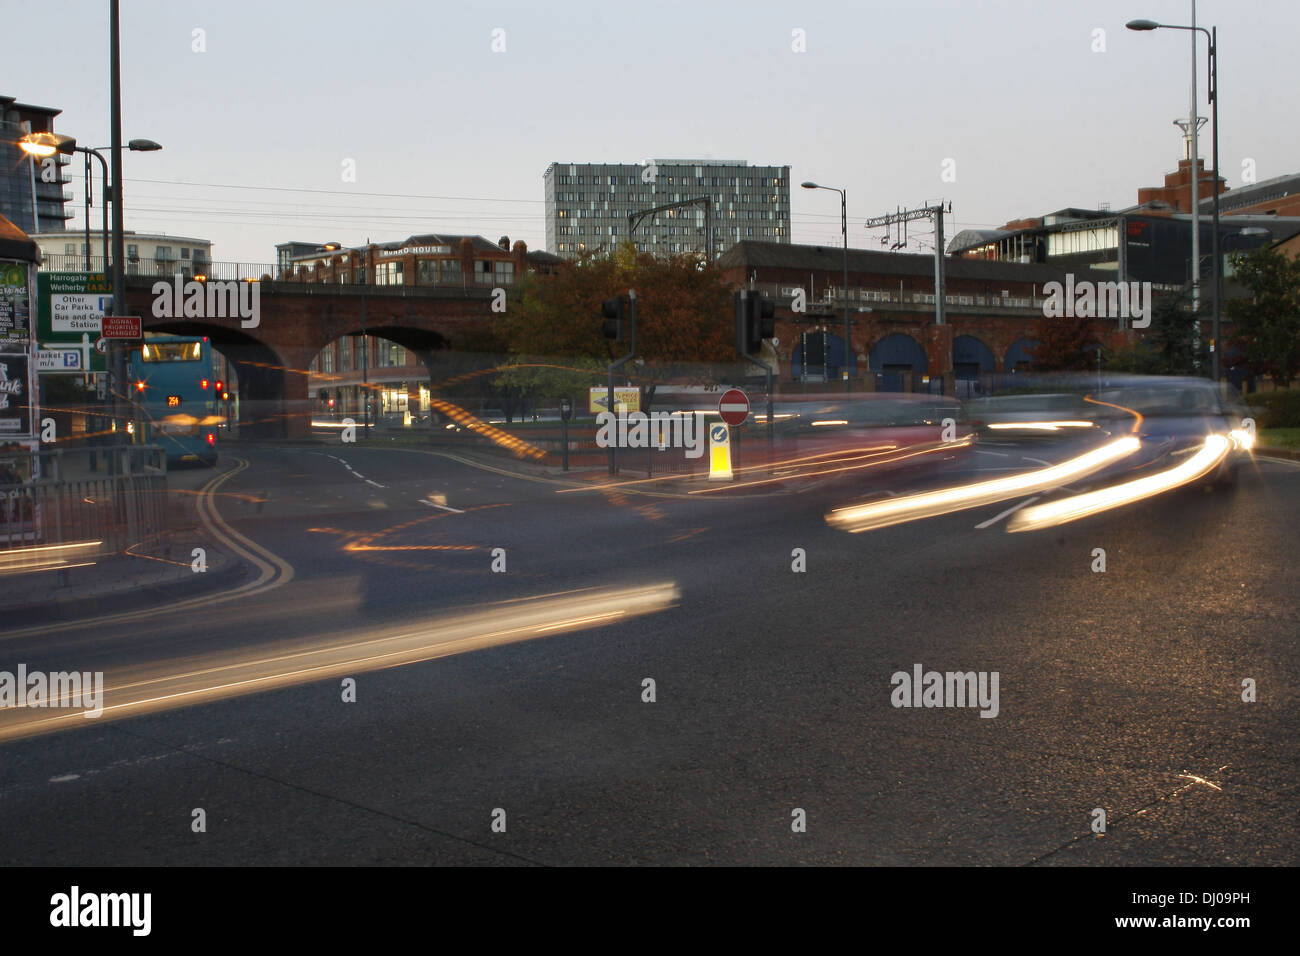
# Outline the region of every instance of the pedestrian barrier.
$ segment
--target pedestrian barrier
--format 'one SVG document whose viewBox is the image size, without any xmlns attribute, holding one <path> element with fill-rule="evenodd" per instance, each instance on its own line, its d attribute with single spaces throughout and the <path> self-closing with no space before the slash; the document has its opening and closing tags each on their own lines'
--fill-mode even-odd
<svg viewBox="0 0 1300 956">
<path fill-rule="evenodd" d="M 41 452 L 37 473 L 50 476 L 14 482 L 23 472 L 14 466 L 15 455 L 0 456 L 0 560 L 3 570 L 21 570 L 25 565 L 48 566 L 51 553 L 60 553 L 65 562 L 76 558 L 116 552 L 160 536 L 168 525 L 167 482 L 162 449 L 155 446 L 125 446 L 97 450 L 101 456 L 110 455 L 112 474 L 81 475 L 64 460 L 61 452 Z"/>
</svg>

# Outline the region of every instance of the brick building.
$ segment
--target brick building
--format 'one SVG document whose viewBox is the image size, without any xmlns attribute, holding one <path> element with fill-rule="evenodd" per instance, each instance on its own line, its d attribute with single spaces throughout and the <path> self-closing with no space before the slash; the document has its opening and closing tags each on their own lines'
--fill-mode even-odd
<svg viewBox="0 0 1300 956">
<path fill-rule="evenodd" d="M 513 286 L 518 279 L 530 271 L 545 273 L 553 270 L 561 258 L 545 252 L 530 252 L 523 241 L 512 243 L 505 235 L 495 243 L 478 235 L 421 234 L 399 241 L 345 248 L 336 243 L 320 243 L 312 251 L 286 255 L 286 251 L 306 247 L 306 243 L 286 243 L 276 247 L 280 255 L 278 278 L 282 281 L 432 287 L 491 288 Z"/>
<path fill-rule="evenodd" d="M 1044 284 L 1065 281 L 1065 269 L 1049 265 L 954 258 L 946 258 L 946 325 L 934 324 L 934 256 L 849 249 L 848 288 L 844 289 L 842 248 L 741 241 L 717 260 L 726 279 L 738 288 L 753 288 L 772 298 L 776 305 L 776 351 L 783 388 L 805 380 L 804 333 L 824 333 L 825 362 L 809 356 L 808 367 L 825 367 L 824 378 L 840 381 L 845 365 L 843 338 L 845 303 L 849 308 L 853 344 L 847 362 L 856 387 L 895 390 L 935 390 L 951 387 L 943 376 L 953 372 L 959 393 L 972 391 L 975 384 L 1031 367 L 1032 327 L 1043 316 Z M 1075 268 L 1075 280 L 1114 281 L 1114 272 Z M 806 298 L 808 311 L 799 314 L 791 308 L 800 289 Z M 1115 322 L 1104 343 L 1108 347 L 1123 336 Z"/>
</svg>

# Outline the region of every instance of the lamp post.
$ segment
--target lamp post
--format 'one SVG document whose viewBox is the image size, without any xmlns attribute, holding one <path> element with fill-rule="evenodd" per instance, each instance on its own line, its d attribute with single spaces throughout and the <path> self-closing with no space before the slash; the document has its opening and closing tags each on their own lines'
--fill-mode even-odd
<svg viewBox="0 0 1300 956">
<path fill-rule="evenodd" d="M 89 212 L 91 184 L 89 157 L 93 156 L 100 163 L 104 185 L 101 204 L 103 216 L 101 247 L 105 275 L 109 273 L 109 236 L 108 207 L 113 191 L 109 177 L 108 163 L 99 148 L 91 148 L 77 145 L 75 137 L 49 132 L 29 133 L 17 142 L 23 151 L 36 158 L 46 158 L 57 153 L 65 155 L 80 153 L 86 157 L 87 168 L 85 206 L 86 261 L 87 271 L 91 271 L 90 234 Z M 133 139 L 127 145 L 131 151 L 147 152 L 161 150 L 162 146 L 154 141 L 146 139 Z M 120 270 L 113 269 L 113 293 L 116 315 L 116 302 L 124 293 L 120 287 Z M 110 376 L 114 380 L 109 388 L 115 396 L 121 384 L 114 373 L 115 367 L 110 359 Z"/>
<path fill-rule="evenodd" d="M 1223 291 L 1222 286 L 1223 273 L 1220 244 L 1219 153 L 1218 146 L 1219 138 L 1217 67 L 1217 26 L 1207 29 L 1203 27 L 1165 24 L 1145 19 L 1135 19 L 1126 24 L 1127 29 L 1142 32 L 1164 29 L 1170 29 L 1200 32 L 1206 36 L 1208 44 L 1209 83 L 1208 96 L 1212 109 L 1212 154 L 1213 176 L 1212 248 L 1213 270 L 1212 293 L 1212 350 L 1211 359 L 1212 379 L 1217 382 L 1220 376 L 1220 332 Z M 1199 172 L 1196 167 L 1198 157 L 1192 156 L 1195 186 L 1194 215 L 1199 209 Z M 1197 264 L 1195 281 L 1199 279 L 1199 264 Z M 1195 56 L 1193 62 L 1193 77 L 1195 77 Z M 1193 116 L 1193 131 L 1196 125 Z"/>
<path fill-rule="evenodd" d="M 843 373 L 845 384 L 846 395 L 851 392 L 851 382 L 850 373 L 853 355 L 851 340 L 850 316 L 847 292 L 848 278 L 847 208 L 846 199 L 846 189 L 820 185 L 811 181 L 806 181 L 801 184 L 802 188 L 811 189 L 824 189 L 840 193 L 841 199 L 842 229 L 843 239 L 843 281 L 842 294 L 844 302 L 844 364 Z"/>
<path fill-rule="evenodd" d="M 107 271 L 108 241 L 108 173 L 106 160 L 97 150 L 77 145 L 74 137 L 48 132 L 39 132 L 26 135 L 18 141 L 19 147 L 31 156 L 42 159 L 58 154 L 69 155 L 80 153 L 86 156 L 85 193 L 85 216 L 86 270 L 91 271 L 91 252 L 89 211 L 91 200 L 90 156 L 94 156 L 101 164 L 105 186 L 102 203 L 103 213 L 102 252 L 105 259 L 105 271 Z"/>
<path fill-rule="evenodd" d="M 110 190 L 107 161 L 100 150 L 108 147 L 91 148 L 77 145 L 75 137 L 48 132 L 38 132 L 24 136 L 17 142 L 20 148 L 33 157 L 43 159 L 58 153 L 65 155 L 80 153 L 86 156 L 87 169 L 85 195 L 86 220 L 85 224 L 87 271 L 93 271 L 90 258 L 91 254 L 89 213 L 92 180 L 89 171 L 89 157 L 93 156 L 100 164 L 104 183 L 101 205 L 103 215 L 102 222 L 101 254 L 104 264 L 104 272 L 108 273 L 109 251 L 109 235 L 108 212 Z M 132 139 L 128 145 L 128 150 L 144 152 L 162 150 L 162 145 L 147 139 Z"/>
</svg>

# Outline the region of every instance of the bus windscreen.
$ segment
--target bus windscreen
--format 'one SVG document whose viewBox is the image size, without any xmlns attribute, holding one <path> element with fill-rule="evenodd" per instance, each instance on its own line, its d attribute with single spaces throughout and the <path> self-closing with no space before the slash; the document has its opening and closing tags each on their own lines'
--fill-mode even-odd
<svg viewBox="0 0 1300 956">
<path fill-rule="evenodd" d="M 203 359 L 202 342 L 188 342 L 144 343 L 141 348 L 141 361 L 146 363 L 197 362 Z"/>
</svg>

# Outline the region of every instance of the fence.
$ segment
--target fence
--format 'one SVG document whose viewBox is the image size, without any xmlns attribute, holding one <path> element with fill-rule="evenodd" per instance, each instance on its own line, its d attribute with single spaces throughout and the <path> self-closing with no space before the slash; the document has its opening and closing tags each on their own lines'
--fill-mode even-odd
<svg viewBox="0 0 1300 956">
<path fill-rule="evenodd" d="M 22 551 L 18 564 L 44 565 L 50 552 L 58 551 L 66 563 L 79 558 L 120 551 L 163 534 L 168 525 L 167 488 L 163 451 L 159 446 L 120 446 L 110 449 L 97 449 L 98 455 L 112 455 L 111 474 L 86 475 L 65 460 L 63 451 L 0 455 L 0 553 Z M 14 465 L 26 465 L 21 459 L 39 458 L 41 464 L 37 473 L 50 475 L 26 481 L 4 481 L 22 474 Z M 13 559 L 2 562 L 6 570 L 16 569 Z"/>
<path fill-rule="evenodd" d="M 215 280 L 256 279 L 277 274 L 277 266 L 267 263 L 232 262 L 203 259 L 165 259 L 140 258 L 126 261 L 123 272 L 127 276 L 149 276 L 170 281 L 177 273 L 187 280 L 199 275 Z M 46 271 L 84 271 L 105 272 L 105 258 L 100 255 L 91 255 L 88 269 L 85 255 L 75 255 L 48 253 L 43 256 L 42 269 Z"/>
</svg>

